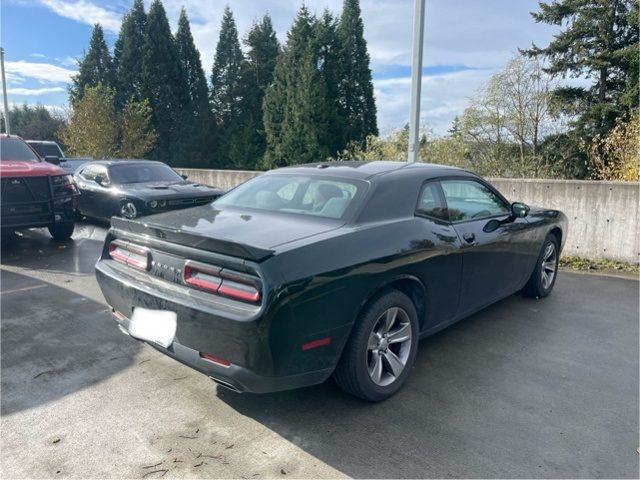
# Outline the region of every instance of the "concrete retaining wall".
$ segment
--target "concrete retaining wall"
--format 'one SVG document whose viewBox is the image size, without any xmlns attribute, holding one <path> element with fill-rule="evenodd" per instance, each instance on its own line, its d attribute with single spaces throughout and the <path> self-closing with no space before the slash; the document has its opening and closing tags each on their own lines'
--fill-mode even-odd
<svg viewBox="0 0 640 480">
<path fill-rule="evenodd" d="M 543 206 L 562 210 L 569 219 L 569 231 L 565 248 L 565 254 L 594 259 L 609 259 L 635 263 L 640 262 L 640 184 L 631 182 L 602 182 L 590 181 L 492 178 L 490 182 L 511 201 L 521 201 L 533 206 Z M 227 190 L 261 173 L 253 171 L 214 170 L 194 169 L 177 169 L 182 173 L 188 175 L 191 180 Z"/>
<path fill-rule="evenodd" d="M 180 174 L 187 175 L 189 180 L 211 186 L 215 186 L 226 191 L 258 175 L 263 172 L 257 171 L 229 170 L 190 169 L 184 168 L 175 168 Z"/>
</svg>

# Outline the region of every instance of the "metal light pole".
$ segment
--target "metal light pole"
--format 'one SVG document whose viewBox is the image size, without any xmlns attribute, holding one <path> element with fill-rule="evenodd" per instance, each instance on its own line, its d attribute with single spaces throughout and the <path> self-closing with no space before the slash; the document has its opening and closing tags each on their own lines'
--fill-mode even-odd
<svg viewBox="0 0 640 480">
<path fill-rule="evenodd" d="M 4 107 L 4 114 L 5 126 L 6 134 L 10 134 L 9 114 L 7 92 L 7 87 L 5 74 L 4 59 L 4 49 L 0 46 L 0 68 L 1 72 L 3 89 Z"/>
<path fill-rule="evenodd" d="M 419 134 L 421 90 L 423 49 L 425 0 L 415 0 L 414 9 L 413 38 L 412 65 L 411 104 L 410 108 L 409 139 L 408 153 L 407 162 L 414 162 L 418 160 L 419 148 Z"/>
</svg>

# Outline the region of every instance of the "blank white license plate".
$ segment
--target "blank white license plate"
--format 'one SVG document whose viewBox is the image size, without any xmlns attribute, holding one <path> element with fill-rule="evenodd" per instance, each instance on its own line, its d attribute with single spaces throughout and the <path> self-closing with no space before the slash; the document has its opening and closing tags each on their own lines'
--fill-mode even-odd
<svg viewBox="0 0 640 480">
<path fill-rule="evenodd" d="M 173 342 L 175 336 L 177 324 L 177 315 L 175 312 L 163 310 L 154 310 L 137 307 L 135 307 L 129 325 L 128 332 L 132 337 L 158 344 L 165 348 L 169 347 Z"/>
</svg>

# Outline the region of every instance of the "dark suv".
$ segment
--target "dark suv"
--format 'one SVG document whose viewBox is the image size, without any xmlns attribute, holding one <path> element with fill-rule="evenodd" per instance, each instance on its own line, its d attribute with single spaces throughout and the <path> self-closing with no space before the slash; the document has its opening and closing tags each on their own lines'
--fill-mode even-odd
<svg viewBox="0 0 640 480">
<path fill-rule="evenodd" d="M 1 212 L 0 221 L 3 240 L 14 230 L 38 227 L 47 227 L 55 240 L 67 240 L 73 233 L 78 191 L 71 175 L 65 173 L 63 169 L 55 165 L 42 161 L 33 149 L 17 136 L 2 134 L 0 138 L 0 154 Z"/>
</svg>

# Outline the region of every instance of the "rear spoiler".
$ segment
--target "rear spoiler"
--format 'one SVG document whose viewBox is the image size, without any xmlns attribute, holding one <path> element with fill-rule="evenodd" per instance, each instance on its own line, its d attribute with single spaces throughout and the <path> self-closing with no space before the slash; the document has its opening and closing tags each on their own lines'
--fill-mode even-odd
<svg viewBox="0 0 640 480">
<path fill-rule="evenodd" d="M 201 236 L 164 226 L 151 223 L 144 223 L 144 219 L 134 220 L 130 220 L 118 217 L 112 217 L 111 222 L 112 228 L 144 236 L 155 238 L 172 243 L 183 245 L 207 251 L 241 258 L 259 262 L 273 255 L 274 250 L 265 249 L 244 244 L 225 239 L 221 239 Z"/>
</svg>

